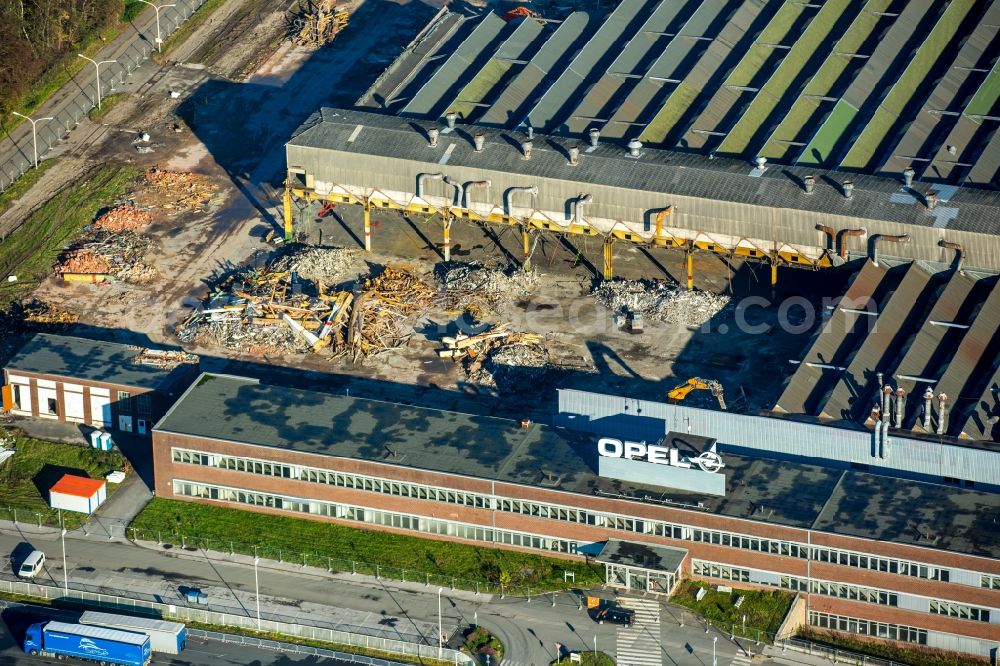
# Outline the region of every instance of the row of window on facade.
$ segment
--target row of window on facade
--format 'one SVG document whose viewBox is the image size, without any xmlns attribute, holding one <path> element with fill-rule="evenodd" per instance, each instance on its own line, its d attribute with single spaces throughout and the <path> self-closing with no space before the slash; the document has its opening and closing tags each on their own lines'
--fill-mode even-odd
<svg viewBox="0 0 1000 666">
<path fill-rule="evenodd" d="M 574 541 L 471 525 L 329 502 L 296 498 L 179 480 L 174 480 L 173 485 L 175 495 L 201 498 L 333 518 L 464 539 L 517 546 L 534 549 L 574 554 L 578 552 L 578 543 Z M 898 606 L 898 594 L 869 587 L 782 575 L 776 586 L 795 591 L 807 591 L 816 594 L 886 606 Z M 763 582 L 753 579 L 750 569 L 703 561 L 695 559 L 691 567 L 695 575 L 742 582 Z M 989 610 L 938 600 L 930 600 L 929 612 L 985 622 L 989 622 Z"/>
<path fill-rule="evenodd" d="M 721 545 L 744 550 L 807 559 L 850 567 L 939 581 L 948 582 L 951 577 L 948 569 L 900 559 L 874 556 L 856 552 L 779 540 L 767 539 L 658 521 L 646 520 L 615 514 L 601 513 L 568 507 L 453 490 L 431 486 L 321 469 L 270 462 L 249 458 L 218 455 L 183 449 L 173 449 L 173 462 L 214 467 L 259 475 L 272 476 L 389 495 L 454 504 L 601 527 L 680 540 Z M 983 587 L 1000 590 L 1000 576 L 982 575 L 979 580 Z"/>
<path fill-rule="evenodd" d="M 739 582 L 752 582 L 756 584 L 773 585 L 785 589 L 880 605 L 895 607 L 899 607 L 899 594 L 863 586 L 783 575 L 779 577 L 776 584 L 765 577 L 754 576 L 752 570 L 723 564 L 697 560 L 692 561 L 692 571 L 696 575 Z M 927 612 L 935 614 L 987 623 L 990 622 L 990 609 L 982 608 L 954 602 L 930 599 L 928 603 Z"/>
<path fill-rule="evenodd" d="M 133 413 L 137 419 L 137 426 L 140 434 L 146 434 L 152 415 L 152 403 L 149 394 L 143 393 L 134 396 L 125 391 L 112 392 L 101 387 L 89 387 L 89 414 L 85 403 L 84 386 L 63 382 L 61 405 L 56 382 L 49 380 L 37 380 L 33 391 L 28 378 L 11 376 L 11 395 L 15 413 L 32 414 L 35 410 L 41 418 L 51 418 L 73 422 L 88 423 L 97 427 L 115 427 L 128 432 L 133 432 Z M 112 413 L 112 395 L 117 399 L 118 423 L 114 421 Z"/>
<path fill-rule="evenodd" d="M 810 611 L 808 621 L 811 626 L 838 631 L 851 633 L 884 639 L 926 645 L 928 638 L 928 632 L 924 629 L 836 615 L 814 611 Z"/>
</svg>

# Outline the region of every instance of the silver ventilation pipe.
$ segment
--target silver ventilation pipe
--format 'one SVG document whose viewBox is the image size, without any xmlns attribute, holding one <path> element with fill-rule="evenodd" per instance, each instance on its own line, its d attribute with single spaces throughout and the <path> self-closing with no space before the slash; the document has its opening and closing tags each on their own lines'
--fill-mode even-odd
<svg viewBox="0 0 1000 666">
<path fill-rule="evenodd" d="M 896 395 L 895 428 L 902 428 L 903 424 L 905 404 L 905 399 L 906 391 L 902 388 L 897 388 Z"/>
<path fill-rule="evenodd" d="M 512 205 L 511 201 L 514 194 L 519 193 L 526 193 L 535 196 L 538 194 L 539 190 L 537 186 L 533 185 L 532 186 L 518 187 L 512 187 L 506 190 L 504 194 L 504 215 L 511 216 Z"/>
<path fill-rule="evenodd" d="M 630 156 L 635 157 L 639 157 L 643 146 L 643 144 L 637 139 L 634 138 L 628 142 L 627 147 L 629 151 Z"/>
<path fill-rule="evenodd" d="M 935 191 L 931 191 L 925 195 L 925 204 L 928 210 L 934 210 L 939 202 L 939 194 Z"/>
<path fill-rule="evenodd" d="M 530 140 L 525 140 L 521 142 L 522 155 L 524 160 L 530 160 L 533 148 L 533 142 Z"/>
<path fill-rule="evenodd" d="M 600 130 L 596 128 L 591 128 L 588 134 L 589 139 L 591 147 L 596 147 L 599 145 L 600 135 Z"/>
<path fill-rule="evenodd" d="M 464 196 L 464 188 L 462 184 L 446 176 L 443 180 L 447 184 L 455 188 L 456 191 L 454 201 L 452 205 L 459 206 L 463 200 Z"/>
<path fill-rule="evenodd" d="M 873 457 L 879 457 L 881 454 L 881 433 L 883 420 L 879 418 L 874 427 L 874 448 Z"/>
<path fill-rule="evenodd" d="M 887 423 L 891 421 L 891 411 L 890 402 L 893 390 L 887 383 L 883 388 L 882 414 L 883 418 Z"/>
<path fill-rule="evenodd" d="M 582 224 L 583 220 L 581 206 L 588 205 L 593 202 L 593 196 L 590 194 L 582 194 L 574 200 L 574 220 L 577 225 Z"/>
<path fill-rule="evenodd" d="M 475 187 L 485 188 L 487 191 L 486 199 L 489 200 L 488 190 L 491 185 L 491 180 L 484 180 L 480 181 L 472 181 L 465 184 L 463 194 L 464 192 L 464 199 L 462 204 L 462 208 L 469 209 L 469 199 L 471 198 L 470 191 Z"/>
<path fill-rule="evenodd" d="M 904 181 L 904 187 L 908 189 L 912 187 L 913 180 L 915 172 L 911 165 L 904 169 L 902 173 Z"/>
<path fill-rule="evenodd" d="M 854 186 L 853 181 L 849 179 L 845 179 L 842 184 L 842 191 L 845 198 L 849 200 L 853 198 L 853 194 Z"/>
<path fill-rule="evenodd" d="M 457 116 L 456 112 L 448 112 L 445 117 L 449 129 L 454 129 L 456 124 Z"/>
<path fill-rule="evenodd" d="M 579 161 L 579 148 L 576 146 L 572 146 L 568 148 L 568 155 L 569 159 L 568 164 L 572 166 L 578 165 Z"/>
<path fill-rule="evenodd" d="M 888 450 L 890 442 L 889 432 L 890 422 L 887 417 L 882 423 L 882 438 L 880 456 L 883 459 L 888 457 Z"/>
<path fill-rule="evenodd" d="M 929 385 L 923 396 L 924 400 L 924 406 L 923 427 L 924 431 L 929 433 L 931 429 L 932 401 L 934 397 L 934 393 L 931 387 Z"/>
<path fill-rule="evenodd" d="M 911 237 L 907 234 L 899 235 L 893 235 L 877 234 L 872 237 L 871 242 L 871 259 L 874 265 L 877 267 L 879 266 L 878 259 L 878 253 L 877 244 L 881 241 L 888 241 L 900 243 L 904 243 L 909 241 Z"/>
<path fill-rule="evenodd" d="M 439 129 L 435 128 L 428 129 L 429 147 L 436 147 L 438 142 L 439 134 Z"/>
<path fill-rule="evenodd" d="M 481 133 L 476 133 L 473 138 L 474 140 L 474 144 L 475 152 L 482 152 L 484 148 L 485 142 L 485 136 Z"/>
<path fill-rule="evenodd" d="M 803 179 L 804 188 L 806 194 L 811 194 L 814 192 L 815 184 L 815 177 L 811 175 L 806 175 Z"/>
<path fill-rule="evenodd" d="M 444 177 L 442 173 L 422 173 L 417 175 L 417 190 L 416 195 L 419 199 L 424 197 L 425 180 L 442 180 Z"/>
<path fill-rule="evenodd" d="M 936 432 L 936 434 L 941 435 L 945 434 L 945 428 L 947 412 L 947 407 L 946 405 L 948 397 L 945 393 L 938 394 L 938 422 Z"/>
</svg>

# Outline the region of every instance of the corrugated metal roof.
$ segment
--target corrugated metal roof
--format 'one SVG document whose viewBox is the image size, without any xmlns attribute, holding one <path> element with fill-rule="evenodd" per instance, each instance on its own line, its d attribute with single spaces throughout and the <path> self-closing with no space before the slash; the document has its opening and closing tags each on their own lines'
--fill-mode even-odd
<svg viewBox="0 0 1000 666">
<path fill-rule="evenodd" d="M 917 262 L 912 262 L 906 270 L 906 274 L 879 314 L 870 331 L 863 340 L 819 412 L 820 417 L 853 421 L 864 421 L 881 387 L 877 387 L 876 372 L 883 372 L 889 376 L 903 342 L 913 330 L 922 324 L 932 301 L 930 297 L 943 277 L 939 274 L 931 274 Z"/>
<path fill-rule="evenodd" d="M 509 127 L 524 115 L 529 105 L 543 93 L 550 81 L 558 76 L 561 69 L 570 59 L 585 40 L 592 25 L 591 17 L 586 12 L 574 12 L 563 21 L 552 35 L 531 59 L 518 75 L 514 77 L 478 121 L 484 125 Z"/>
<path fill-rule="evenodd" d="M 45 626 L 45 630 L 65 633 L 134 645 L 143 645 L 150 639 L 144 634 L 125 631 L 103 627 L 80 624 L 73 624 L 55 621 L 48 621 Z"/>
<path fill-rule="evenodd" d="M 993 420 L 1000 417 L 1000 366 L 995 371 L 989 379 L 979 398 L 971 405 L 964 423 L 958 436 L 975 440 L 1000 441 L 1000 423 Z"/>
<path fill-rule="evenodd" d="M 140 617 L 128 615 L 106 613 L 94 611 L 85 611 L 80 618 L 80 624 L 114 626 L 156 631 L 177 634 L 186 628 L 183 623 L 173 622 L 155 618 Z"/>
<path fill-rule="evenodd" d="M 988 144 L 976 158 L 973 166 L 966 177 L 962 181 L 962 185 L 975 185 L 983 187 L 997 187 L 1000 183 L 1000 131 L 994 131 Z"/>
</svg>

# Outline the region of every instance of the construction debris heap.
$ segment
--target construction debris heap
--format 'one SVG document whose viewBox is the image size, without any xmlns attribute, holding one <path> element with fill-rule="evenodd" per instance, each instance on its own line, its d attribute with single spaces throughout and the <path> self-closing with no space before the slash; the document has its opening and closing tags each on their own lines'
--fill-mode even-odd
<svg viewBox="0 0 1000 666">
<path fill-rule="evenodd" d="M 674 285 L 659 281 L 645 280 L 635 281 L 615 280 L 601 282 L 594 291 L 597 301 L 609 309 L 617 316 L 625 317 L 638 314 L 648 321 L 698 326 L 706 323 L 730 304 L 730 297 L 702 291 L 683 290 Z"/>
</svg>

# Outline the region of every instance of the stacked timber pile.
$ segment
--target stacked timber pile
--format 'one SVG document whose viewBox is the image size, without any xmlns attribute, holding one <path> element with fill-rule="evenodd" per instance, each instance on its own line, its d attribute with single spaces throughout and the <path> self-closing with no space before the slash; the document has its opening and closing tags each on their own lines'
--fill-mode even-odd
<svg viewBox="0 0 1000 666">
<path fill-rule="evenodd" d="M 529 295 L 539 284 L 539 275 L 533 271 L 524 271 L 512 266 L 504 268 L 487 267 L 477 263 L 455 263 L 447 264 L 440 277 L 445 309 L 451 311 L 466 312 L 476 318 L 505 313 L 511 305 Z"/>
<path fill-rule="evenodd" d="M 336 0 L 314 0 L 305 4 L 303 11 L 291 19 L 289 28 L 291 38 L 296 45 L 313 48 L 321 47 L 333 41 L 339 33 L 349 24 L 349 12 L 343 8 L 338 8 Z"/>
<path fill-rule="evenodd" d="M 729 305 L 730 297 L 702 291 L 690 291 L 662 281 L 643 280 L 637 281 L 613 280 L 601 282 L 594 291 L 595 299 L 618 316 L 640 315 L 647 321 L 699 326 L 707 322 Z"/>
<path fill-rule="evenodd" d="M 149 187 L 134 194 L 137 200 L 141 205 L 172 211 L 202 211 L 218 189 L 206 176 L 189 172 L 175 172 L 152 168 L 145 173 L 145 179 Z"/>
</svg>

